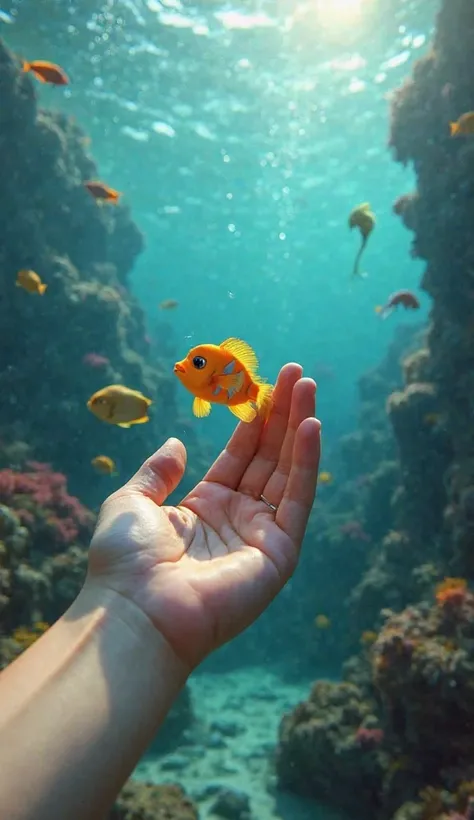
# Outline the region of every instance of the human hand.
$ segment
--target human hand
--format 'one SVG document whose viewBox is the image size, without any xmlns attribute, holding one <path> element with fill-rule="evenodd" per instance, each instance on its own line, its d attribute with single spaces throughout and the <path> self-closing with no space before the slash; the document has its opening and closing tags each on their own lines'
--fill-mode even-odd
<svg viewBox="0 0 474 820">
<path fill-rule="evenodd" d="M 103 504 L 90 550 L 88 581 L 119 593 L 141 609 L 189 669 L 197 665 L 207 654 L 241 632 L 258 617 L 289 579 L 295 568 L 315 492 L 320 450 L 320 423 L 314 418 L 316 384 L 310 379 L 303 379 L 301 366 L 290 363 L 281 369 L 274 391 L 274 405 L 266 425 L 258 417 L 253 423 L 240 423 L 226 447 L 202 481 L 176 507 L 162 506 L 167 496 L 176 488 L 185 471 L 186 453 L 182 442 L 170 438 L 121 489 L 110 496 Z"/>
</svg>

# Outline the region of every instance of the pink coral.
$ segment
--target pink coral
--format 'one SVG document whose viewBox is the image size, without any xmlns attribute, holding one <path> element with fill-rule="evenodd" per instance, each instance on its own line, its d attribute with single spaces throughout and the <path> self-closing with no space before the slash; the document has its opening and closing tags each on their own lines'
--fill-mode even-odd
<svg viewBox="0 0 474 820">
<path fill-rule="evenodd" d="M 355 738 L 358 745 L 365 749 L 372 749 L 378 746 L 383 741 L 384 733 L 382 729 L 378 728 L 368 728 L 361 725 L 357 730 Z"/>
<path fill-rule="evenodd" d="M 0 502 L 6 503 L 16 510 L 24 524 L 35 531 L 47 529 L 49 538 L 62 546 L 72 544 L 82 530 L 90 531 L 93 519 L 92 514 L 82 505 L 78 499 L 68 493 L 66 477 L 62 474 L 53 471 L 49 465 L 36 462 L 27 462 L 28 472 L 18 472 L 8 468 L 0 470 Z"/>
<path fill-rule="evenodd" d="M 89 352 L 83 356 L 82 362 L 86 365 L 93 368 L 98 369 L 104 368 L 110 365 L 110 360 L 106 357 L 102 355 L 95 352 Z"/>
</svg>

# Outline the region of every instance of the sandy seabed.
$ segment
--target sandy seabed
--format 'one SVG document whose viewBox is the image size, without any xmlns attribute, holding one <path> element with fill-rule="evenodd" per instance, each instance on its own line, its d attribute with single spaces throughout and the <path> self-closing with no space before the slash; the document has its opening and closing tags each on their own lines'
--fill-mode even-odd
<svg viewBox="0 0 474 820">
<path fill-rule="evenodd" d="M 282 715 L 308 696 L 310 681 L 297 685 L 284 682 L 274 673 L 260 667 L 219 674 L 199 673 L 189 681 L 197 723 L 187 734 L 185 740 L 172 754 L 142 760 L 133 774 L 135 778 L 158 784 L 173 782 L 180 784 L 199 807 L 200 819 L 223 817 L 213 812 L 219 792 L 229 789 L 249 798 L 251 815 L 241 814 L 242 819 L 249 816 L 254 820 L 331 820 L 340 817 L 326 807 L 277 790 L 273 764 L 278 728 Z M 234 820 L 241 820 L 237 812 Z"/>
</svg>

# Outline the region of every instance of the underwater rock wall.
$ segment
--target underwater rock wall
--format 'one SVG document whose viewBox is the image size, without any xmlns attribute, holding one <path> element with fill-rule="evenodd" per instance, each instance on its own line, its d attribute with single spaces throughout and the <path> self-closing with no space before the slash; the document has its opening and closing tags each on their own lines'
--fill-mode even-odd
<svg viewBox="0 0 474 820">
<path fill-rule="evenodd" d="M 393 96 L 390 143 L 397 161 L 413 163 L 417 177 L 417 191 L 398 197 L 393 211 L 413 234 L 412 254 L 427 261 L 421 285 L 433 298 L 428 331 L 419 348 L 403 360 L 405 386 L 387 398 L 387 412 L 396 438 L 398 454 L 393 467 L 387 467 L 389 532 L 379 531 L 367 571 L 352 592 L 349 603 L 352 620 L 363 631 L 361 651 L 345 663 L 343 683 L 315 684 L 308 700 L 282 719 L 276 765 L 281 786 L 327 801 L 349 811 L 352 816 L 406 820 L 468 820 L 474 813 L 473 593 L 468 589 L 474 580 L 474 349 L 473 345 L 474 297 L 474 144 L 472 136 L 451 137 L 449 124 L 474 108 L 474 85 L 470 63 L 474 45 L 474 6 L 471 0 L 445 0 L 438 16 L 432 51 L 415 65 L 413 74 Z"/>
<path fill-rule="evenodd" d="M 443 423 L 452 446 L 452 460 L 437 473 L 447 496 L 443 512 L 445 539 L 449 545 L 447 558 L 454 571 L 474 575 L 472 544 L 474 533 L 474 436 L 473 413 L 474 377 L 473 319 L 474 297 L 474 244 L 472 238 L 474 210 L 474 145 L 470 137 L 450 137 L 449 123 L 457 121 L 461 115 L 474 109 L 474 86 L 468 57 L 474 43 L 474 10 L 469 0 L 454 0 L 443 5 L 431 54 L 417 64 L 413 74 L 397 93 L 393 102 L 390 143 L 399 162 L 413 162 L 418 177 L 412 228 L 414 232 L 413 254 L 427 260 L 422 286 L 434 300 L 428 340 L 432 377 L 436 392 L 436 402 L 443 415 Z"/>
<path fill-rule="evenodd" d="M 88 151 L 88 139 L 76 123 L 62 114 L 40 109 L 31 76 L 22 72 L 19 60 L 0 42 L 0 144 L 2 155 L 0 213 L 2 228 L 0 259 L 2 345 L 0 353 L 0 390 L 3 397 L 0 442 L 26 441 L 31 458 L 52 463 L 67 475 L 74 491 L 90 503 L 96 502 L 98 492 L 103 495 L 103 481 L 92 472 L 90 460 L 101 452 L 115 459 L 124 479 L 134 472 L 144 458 L 174 432 L 177 414 L 174 379 L 149 353 L 143 312 L 127 287 L 127 276 L 143 245 L 143 237 L 132 220 L 127 206 L 100 206 L 83 186 L 84 180 L 101 177 Z M 98 421 L 86 408 L 87 399 L 98 389 L 112 383 L 124 383 L 152 398 L 151 423 L 127 431 Z M 42 297 L 14 286 L 17 273 L 21 268 L 34 269 L 49 287 Z M 201 468 L 199 448 L 193 447 L 192 468 L 198 475 Z M 10 466 L 5 459 L 0 466 Z"/>
</svg>

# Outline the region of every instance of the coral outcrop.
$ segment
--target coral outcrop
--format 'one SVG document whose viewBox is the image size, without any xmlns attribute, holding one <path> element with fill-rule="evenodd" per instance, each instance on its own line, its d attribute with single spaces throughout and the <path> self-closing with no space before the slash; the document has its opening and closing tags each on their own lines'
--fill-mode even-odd
<svg viewBox="0 0 474 820">
<path fill-rule="evenodd" d="M 179 786 L 169 785 L 160 786 L 147 783 L 142 783 L 129 780 L 120 793 L 115 805 L 107 820 L 198 820 L 198 812 L 194 805 Z"/>
<path fill-rule="evenodd" d="M 327 800 L 350 812 L 351 816 L 368 816 L 377 803 L 382 771 L 379 748 L 383 736 L 377 728 L 377 719 L 373 713 L 374 708 L 359 687 L 350 682 L 336 683 L 319 681 L 314 686 L 308 700 L 298 705 L 281 723 L 276 767 L 281 787 L 293 789 L 305 795 Z M 337 788 L 335 772 L 340 782 L 344 782 L 344 789 Z"/>
</svg>

